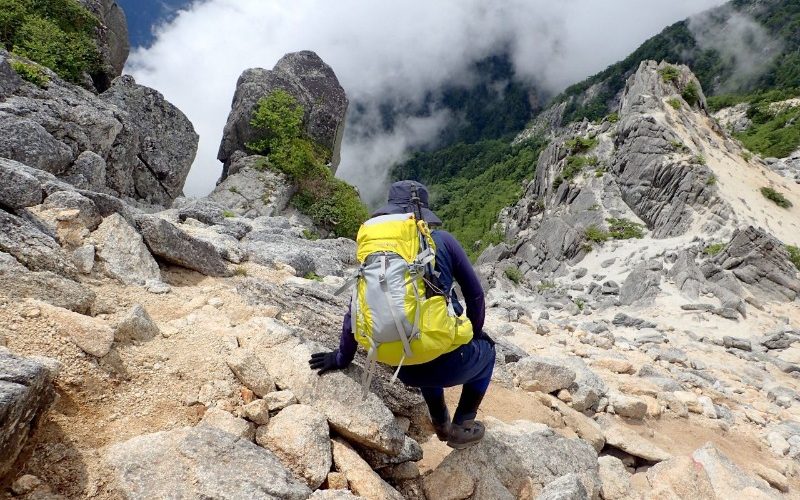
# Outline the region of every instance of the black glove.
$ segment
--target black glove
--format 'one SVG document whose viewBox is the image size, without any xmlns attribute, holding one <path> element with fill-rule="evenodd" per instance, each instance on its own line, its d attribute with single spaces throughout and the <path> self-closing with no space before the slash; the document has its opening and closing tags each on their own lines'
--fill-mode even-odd
<svg viewBox="0 0 800 500">
<path fill-rule="evenodd" d="M 319 376 L 328 371 L 340 369 L 337 360 L 338 351 L 334 351 L 332 352 L 321 352 L 312 354 L 309 363 L 311 370 L 317 370 Z"/>
</svg>

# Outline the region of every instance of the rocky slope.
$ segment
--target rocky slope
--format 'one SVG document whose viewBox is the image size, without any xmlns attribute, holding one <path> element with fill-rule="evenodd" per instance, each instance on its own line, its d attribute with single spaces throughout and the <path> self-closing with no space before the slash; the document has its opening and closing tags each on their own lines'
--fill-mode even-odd
<svg viewBox="0 0 800 500">
<path fill-rule="evenodd" d="M 418 392 L 389 382 L 389 370 L 381 371 L 367 400 L 361 401 L 362 354 L 350 368 L 320 377 L 308 369 L 309 354 L 336 346 L 346 301 L 333 294 L 354 266 L 355 243 L 347 239 L 310 239 L 317 229 L 288 205 L 293 190 L 286 177 L 269 169 L 269 158 L 246 156 L 230 125 L 223 140 L 228 173 L 210 197 L 190 200 L 179 196 L 194 150 L 190 124 L 154 92 L 121 76 L 99 97 L 53 77 L 47 90 L 23 81 L 0 60 L 0 290 L 0 483 L 3 495 L 18 498 L 155 498 L 173 495 L 210 498 L 524 499 L 797 498 L 800 449 L 798 278 L 784 244 L 799 244 L 800 189 L 751 158 L 707 114 L 699 85 L 690 71 L 645 61 L 629 81 L 614 122 L 575 124 L 557 135 L 542 155 L 523 199 L 503 215 L 508 242 L 486 250 L 478 263 L 488 295 L 487 329 L 499 342 L 494 381 L 479 415 L 487 424 L 487 437 L 473 448 L 453 452 L 435 438 Z M 287 55 L 273 72 L 247 71 L 236 92 L 252 103 L 279 87 L 305 102 L 324 102 L 321 96 L 338 95 L 335 113 L 309 113 L 303 122 L 320 146 L 335 150 L 347 101 L 332 71 L 311 52 Z M 782 209 L 761 194 L 761 187 L 773 187 L 795 205 Z M 244 123 L 243 98 L 233 101 L 232 123 Z"/>
</svg>

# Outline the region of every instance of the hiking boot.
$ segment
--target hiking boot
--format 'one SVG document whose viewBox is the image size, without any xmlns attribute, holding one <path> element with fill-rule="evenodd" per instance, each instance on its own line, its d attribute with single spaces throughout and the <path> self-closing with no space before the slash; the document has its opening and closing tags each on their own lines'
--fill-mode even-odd
<svg viewBox="0 0 800 500">
<path fill-rule="evenodd" d="M 452 425 L 449 420 L 442 423 L 432 423 L 434 429 L 437 436 L 439 440 L 445 442 L 449 440 L 451 436 Z"/>
<path fill-rule="evenodd" d="M 450 447 L 459 450 L 467 448 L 475 444 L 481 440 L 485 433 L 485 427 L 481 422 L 474 420 L 469 420 L 460 425 L 456 424 L 452 424 L 450 432 L 450 437 L 446 444 Z"/>
</svg>

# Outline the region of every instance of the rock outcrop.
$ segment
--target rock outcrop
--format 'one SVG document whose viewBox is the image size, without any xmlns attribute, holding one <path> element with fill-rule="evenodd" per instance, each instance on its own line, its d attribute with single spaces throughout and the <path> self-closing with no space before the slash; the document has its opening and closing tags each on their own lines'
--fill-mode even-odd
<svg viewBox="0 0 800 500">
<path fill-rule="evenodd" d="M 281 89 L 291 94 L 304 109 L 303 127 L 309 138 L 330 152 L 330 163 L 334 171 L 340 160 L 340 150 L 344 129 L 344 119 L 348 105 L 348 100 L 332 69 L 316 54 L 310 50 L 287 54 L 281 58 L 272 70 L 257 68 L 247 70 L 240 76 L 218 154 L 218 159 L 224 163 L 222 181 L 228 176 L 234 153 L 238 151 L 247 152 L 247 144 L 259 138 L 259 134 L 250 124 L 254 110 L 259 100 L 277 89 Z"/>
<path fill-rule="evenodd" d="M 7 476 L 28 440 L 35 432 L 43 421 L 56 396 L 53 381 L 56 374 L 39 361 L 14 355 L 0 346 L 0 482 Z"/>
<path fill-rule="evenodd" d="M 106 457 L 115 472 L 120 494 L 132 499 L 146 499 L 171 496 L 178 492 L 190 497 L 221 498 L 262 498 L 307 499 L 311 492 L 306 485 L 296 480 L 290 472 L 273 453 L 248 441 L 211 427 L 198 426 L 193 428 L 185 428 L 140 436 L 108 448 Z"/>
<path fill-rule="evenodd" d="M 180 193 L 197 149 L 198 137 L 188 119 L 155 90 L 136 84 L 130 76 L 117 78 L 107 91 L 99 96 L 62 80 L 47 69 L 43 69 L 51 79 L 46 89 L 27 82 L 9 85 L 9 91 L 0 104 L 0 156 L 50 173 L 80 188 L 106 192 L 119 197 L 136 199 L 159 205 L 169 205 Z M 0 50 L 0 67 L 10 55 Z"/>
<path fill-rule="evenodd" d="M 115 0 L 79 0 L 84 6 L 97 17 L 100 23 L 96 30 L 97 45 L 99 50 L 103 68 L 99 75 L 92 75 L 95 85 L 99 91 L 105 90 L 113 79 L 121 75 L 130 50 L 127 21 L 124 11 Z"/>
</svg>

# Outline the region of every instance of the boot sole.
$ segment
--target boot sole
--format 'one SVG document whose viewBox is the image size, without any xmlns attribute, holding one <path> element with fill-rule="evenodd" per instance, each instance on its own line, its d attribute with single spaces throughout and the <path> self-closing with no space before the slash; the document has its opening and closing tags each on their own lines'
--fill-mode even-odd
<svg viewBox="0 0 800 500">
<path fill-rule="evenodd" d="M 456 450 L 462 450 L 473 446 L 477 444 L 482 440 L 483 436 L 480 437 L 482 438 L 474 441 L 463 443 L 453 443 L 449 441 L 446 443 L 448 447 L 450 447 Z"/>
</svg>

